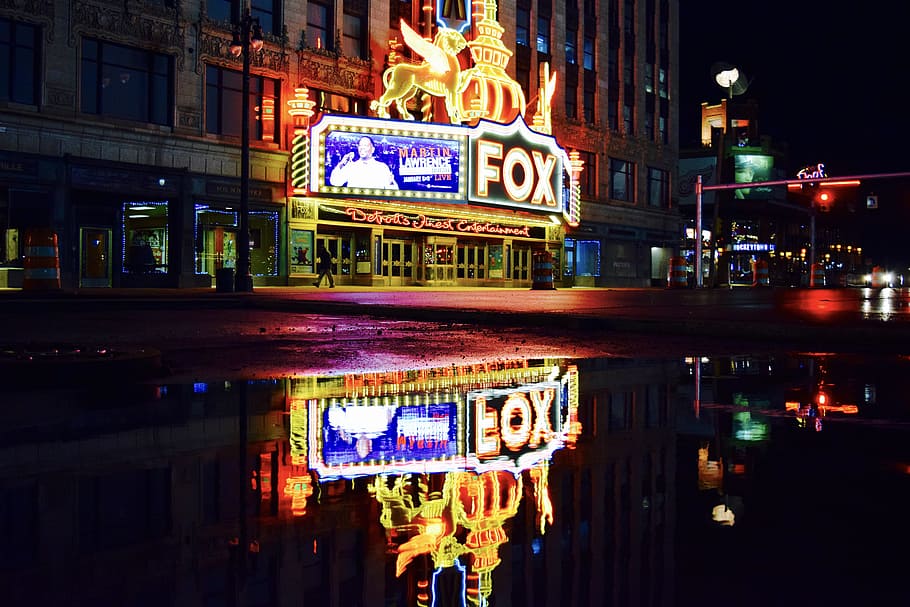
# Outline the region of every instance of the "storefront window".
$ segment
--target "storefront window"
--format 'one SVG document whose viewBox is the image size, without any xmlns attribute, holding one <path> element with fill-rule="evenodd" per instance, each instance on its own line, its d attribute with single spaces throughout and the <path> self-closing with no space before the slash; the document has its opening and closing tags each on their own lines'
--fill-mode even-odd
<svg viewBox="0 0 910 607">
<path fill-rule="evenodd" d="M 224 268 L 236 268 L 237 258 L 238 224 L 238 213 L 227 207 L 219 208 L 206 205 L 196 205 L 195 230 L 195 270 L 197 274 L 207 274 L 214 275 L 216 270 Z M 250 211 L 249 216 L 250 246 L 250 269 L 253 276 L 278 275 L 278 213 L 274 211 Z"/>
<path fill-rule="evenodd" d="M 370 244 L 369 235 L 358 234 L 356 237 L 355 250 L 355 259 L 356 265 L 355 270 L 357 274 L 368 274 L 372 272 L 370 260 Z"/>
<path fill-rule="evenodd" d="M 489 248 L 488 262 L 489 274 L 490 278 L 503 278 L 503 249 L 502 245 L 491 245 Z"/>
<path fill-rule="evenodd" d="M 580 240 L 575 242 L 576 276 L 590 276 L 595 277 L 600 276 L 600 260 L 601 256 L 600 247 L 600 242 L 596 240 Z"/>
<path fill-rule="evenodd" d="M 122 212 L 123 222 L 121 254 L 123 273 L 134 274 L 167 273 L 169 252 L 168 235 L 168 202 L 156 201 L 154 202 L 124 202 Z"/>
<path fill-rule="evenodd" d="M 310 230 L 291 229 L 289 240 L 289 257 L 290 273 L 294 274 L 307 273 L 314 273 L 314 248 L 313 244 L 314 240 L 314 232 Z"/>
</svg>

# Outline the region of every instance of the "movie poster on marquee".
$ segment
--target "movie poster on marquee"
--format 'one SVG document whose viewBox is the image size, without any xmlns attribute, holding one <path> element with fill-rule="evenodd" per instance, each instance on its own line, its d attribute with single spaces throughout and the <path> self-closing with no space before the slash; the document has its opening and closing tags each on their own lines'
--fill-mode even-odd
<svg viewBox="0 0 910 607">
<path fill-rule="evenodd" d="M 332 130 L 325 135 L 325 174 L 323 186 L 348 188 L 385 189 L 426 194 L 438 193 L 458 195 L 459 191 L 461 164 L 461 140 L 348 131 Z"/>
</svg>

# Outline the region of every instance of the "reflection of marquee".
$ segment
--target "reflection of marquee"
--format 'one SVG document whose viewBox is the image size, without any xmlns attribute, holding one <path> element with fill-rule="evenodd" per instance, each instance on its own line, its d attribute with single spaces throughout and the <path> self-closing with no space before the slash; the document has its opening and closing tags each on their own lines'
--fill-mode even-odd
<svg viewBox="0 0 910 607">
<path fill-rule="evenodd" d="M 305 452 L 295 434 L 291 452 L 308 456 L 309 468 L 317 473 L 320 481 L 377 474 L 429 473 L 456 470 L 506 470 L 516 474 L 550 458 L 555 451 L 573 442 L 578 430 L 576 413 L 577 375 L 572 365 L 566 373 L 552 363 L 539 367 L 516 366 L 492 366 L 475 374 L 445 375 L 449 368 L 426 374 L 425 384 L 408 375 L 377 374 L 368 382 L 374 386 L 361 396 L 356 386 L 364 385 L 363 376 L 345 376 L 348 396 L 328 394 L 321 398 L 308 398 L 311 394 L 298 394 L 300 405 L 290 409 L 291 428 L 308 432 Z M 525 439 L 523 426 L 505 426 L 497 440 L 513 447 L 504 458 L 466 443 L 493 429 L 489 422 L 507 402 L 511 416 L 526 411 L 533 435 Z M 475 406 L 480 395 L 493 407 L 481 418 L 465 409 L 467 401 Z M 539 417 L 542 412 L 548 417 L 544 420 Z"/>
<path fill-rule="evenodd" d="M 419 604 L 485 605 L 493 590 L 493 572 L 500 563 L 499 546 L 508 541 L 507 522 L 514 517 L 526 495 L 542 535 L 555 518 L 548 488 L 549 458 L 561 446 L 573 446 L 582 429 L 578 417 L 578 368 L 574 365 L 562 366 L 553 361 L 508 360 L 444 368 L 348 374 L 338 378 L 303 378 L 290 380 L 291 463 L 284 493 L 290 500 L 291 515 L 306 516 L 306 501 L 314 492 L 309 474 L 316 471 L 320 481 L 374 475 L 367 487 L 381 507 L 379 519 L 386 531 L 390 552 L 396 554 L 396 576 L 405 576 Z M 326 465 L 325 436 L 379 437 L 391 427 L 419 450 L 408 457 L 386 461 L 352 461 Z M 517 457 L 499 463 L 489 460 L 490 452 L 478 454 L 469 443 L 479 433 L 469 431 L 468 400 L 476 407 L 482 400 L 485 412 L 505 412 L 498 429 L 501 443 Z M 454 427 L 456 449 L 440 454 L 438 442 Z M 433 452 L 421 459 L 419 441 Z M 481 427 L 488 439 L 493 426 Z"/>
</svg>

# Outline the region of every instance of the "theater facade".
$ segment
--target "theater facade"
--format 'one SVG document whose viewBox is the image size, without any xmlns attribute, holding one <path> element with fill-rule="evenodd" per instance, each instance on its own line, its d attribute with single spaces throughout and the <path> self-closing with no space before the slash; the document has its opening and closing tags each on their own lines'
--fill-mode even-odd
<svg viewBox="0 0 910 607">
<path fill-rule="evenodd" d="M 383 76 L 384 92 L 372 105 L 377 118 L 322 114 L 314 124 L 308 89 L 299 87 L 288 104 L 295 124 L 288 215 L 289 284 L 308 284 L 315 271 L 313 251 L 324 245 L 332 255 L 337 284 L 387 286 L 525 286 L 532 283 L 535 255 L 546 254 L 552 268 L 561 267 L 565 226 L 579 223 L 578 181 L 584 164 L 564 150 L 551 134 L 548 106 L 556 81 L 555 76 L 544 76 L 535 114 L 527 120 L 523 90 L 504 70 L 511 54 L 501 43 L 502 28 L 495 20 L 495 2 L 488 1 L 478 28 L 480 36 L 468 42 L 456 28 L 439 27 L 432 43 L 419 36 L 403 21 L 400 28 L 404 41 L 426 60 L 419 64 L 402 63 L 388 67 Z M 433 63 L 446 60 L 446 49 L 453 51 L 467 47 L 472 49 L 473 67 L 463 71 L 456 62 L 439 70 Z M 424 94 L 423 116 L 443 121 L 416 121 L 406 103 L 417 92 Z M 403 119 L 391 118 L 390 108 Z"/>
</svg>

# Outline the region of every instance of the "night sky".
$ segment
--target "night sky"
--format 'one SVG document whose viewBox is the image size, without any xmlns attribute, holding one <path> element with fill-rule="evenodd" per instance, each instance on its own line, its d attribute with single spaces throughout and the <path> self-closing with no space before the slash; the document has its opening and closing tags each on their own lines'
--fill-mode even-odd
<svg viewBox="0 0 910 607">
<path fill-rule="evenodd" d="M 680 144 L 683 149 L 697 146 L 700 133 L 700 102 L 719 103 L 726 92 L 714 83 L 710 69 L 716 61 L 738 65 L 752 82 L 741 98 L 751 98 L 759 104 L 759 132 L 789 146 L 788 178 L 803 166 L 825 163 L 828 176 L 910 172 L 910 116 L 910 3 L 861 2 L 857 3 L 707 0 L 680 0 Z M 910 220 L 910 179 L 877 179 L 864 181 L 857 195 L 879 194 L 879 211 L 857 213 L 873 263 L 892 265 L 910 264 L 906 233 Z"/>
<path fill-rule="evenodd" d="M 718 103 L 726 93 L 714 83 L 710 71 L 712 64 L 721 60 L 739 66 L 753 82 L 742 97 L 757 100 L 759 107 L 759 131 L 788 143 L 794 168 L 824 161 L 831 176 L 838 175 L 910 171 L 910 156 L 905 147 L 910 139 L 907 90 L 910 85 L 910 3 L 869 1 L 856 3 L 763 1 L 747 2 L 724 0 L 684 0 L 680 1 L 680 140 L 683 148 L 697 140 L 701 102 Z"/>
</svg>

